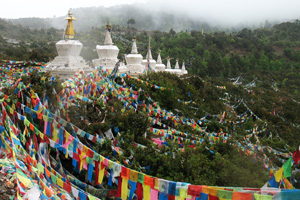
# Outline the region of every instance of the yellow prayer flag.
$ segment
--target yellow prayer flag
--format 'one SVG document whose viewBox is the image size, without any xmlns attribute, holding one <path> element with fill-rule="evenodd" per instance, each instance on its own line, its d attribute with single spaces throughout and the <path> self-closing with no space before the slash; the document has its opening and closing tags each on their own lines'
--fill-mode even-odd
<svg viewBox="0 0 300 200">
<path fill-rule="evenodd" d="M 121 195 L 121 199 L 123 200 L 127 200 L 128 192 L 128 179 L 123 178 L 122 181 Z"/>
<path fill-rule="evenodd" d="M 89 195 L 88 196 L 89 200 L 96 200 L 96 197 Z"/>
<path fill-rule="evenodd" d="M 26 178 L 28 177 L 21 176 L 21 175 L 17 173 L 17 177 L 20 182 L 21 182 L 27 189 L 28 187 L 31 183 L 30 179 Z"/>
<path fill-rule="evenodd" d="M 59 178 L 57 178 L 57 185 L 61 187 L 62 189 L 63 187 L 63 181 Z"/>
<path fill-rule="evenodd" d="M 56 142 L 57 140 L 57 132 L 56 128 L 53 128 L 52 134 L 53 138 L 53 141 Z"/>
<path fill-rule="evenodd" d="M 276 182 L 279 182 L 281 180 L 283 172 L 283 167 L 281 167 L 275 174 L 275 178 Z"/>
<path fill-rule="evenodd" d="M 101 164 L 99 165 L 100 169 L 98 179 L 98 183 L 101 184 L 103 180 L 105 168 L 105 166 L 102 170 L 101 168 Z"/>
<path fill-rule="evenodd" d="M 150 200 L 150 197 L 151 187 L 147 185 L 143 184 L 143 192 L 144 200 Z"/>
<path fill-rule="evenodd" d="M 40 139 L 44 139 L 44 134 L 43 133 L 39 131 L 39 136 L 42 138 Z"/>
</svg>

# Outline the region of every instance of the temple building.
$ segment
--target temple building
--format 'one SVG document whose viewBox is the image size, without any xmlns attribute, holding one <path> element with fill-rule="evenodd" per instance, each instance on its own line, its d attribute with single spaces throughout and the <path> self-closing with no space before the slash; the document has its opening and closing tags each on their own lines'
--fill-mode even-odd
<svg viewBox="0 0 300 200">
<path fill-rule="evenodd" d="M 102 45 L 97 45 L 96 47 L 97 53 L 99 58 L 92 61 L 95 66 L 102 66 L 103 68 L 104 69 L 113 70 L 115 66 L 115 65 L 118 61 L 118 58 L 119 48 L 113 44 L 111 36 L 111 27 L 108 22 L 106 28 L 104 44 Z"/>
<path fill-rule="evenodd" d="M 77 19 L 76 18 L 72 16 L 72 11 L 71 8 L 68 12 L 68 16 L 64 19 L 68 20 L 68 21 L 64 36 L 64 39 L 59 41 L 56 43 L 56 47 L 58 54 L 54 59 L 46 68 L 47 71 L 51 72 L 52 75 L 58 75 L 62 77 L 63 78 L 67 78 L 71 76 L 77 71 L 81 70 L 85 70 L 92 71 L 92 69 L 88 67 L 85 61 L 80 55 L 81 49 L 82 51 L 82 46 L 83 46 L 81 42 L 77 40 L 74 40 L 75 36 L 75 32 L 73 26 L 73 21 Z"/>
</svg>

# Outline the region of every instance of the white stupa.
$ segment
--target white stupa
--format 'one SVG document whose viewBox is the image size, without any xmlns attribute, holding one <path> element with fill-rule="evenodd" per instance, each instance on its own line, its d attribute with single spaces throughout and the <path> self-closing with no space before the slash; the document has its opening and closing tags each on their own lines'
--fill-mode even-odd
<svg viewBox="0 0 300 200">
<path fill-rule="evenodd" d="M 142 66 L 142 60 L 143 58 L 141 54 L 138 54 L 136 43 L 136 39 L 134 37 L 132 47 L 131 54 L 127 55 L 125 55 L 125 59 L 126 59 L 127 66 L 126 66 L 130 72 L 131 73 L 136 74 L 140 74 L 144 72 L 145 66 Z"/>
<path fill-rule="evenodd" d="M 159 51 L 156 65 L 156 70 L 159 71 L 165 71 L 166 67 L 162 62 L 160 52 L 162 51 Z"/>
<path fill-rule="evenodd" d="M 185 68 L 185 63 L 183 59 L 182 68 L 181 70 L 183 75 L 186 74 L 188 74 L 188 72 Z"/>
<path fill-rule="evenodd" d="M 175 69 L 179 69 L 179 62 L 178 64 L 179 59 L 177 58 L 176 60 Z"/>
<path fill-rule="evenodd" d="M 104 69 L 113 70 L 115 66 L 115 65 L 118 61 L 118 58 L 119 48 L 113 44 L 111 36 L 111 26 L 108 24 L 107 23 L 106 30 L 104 44 L 102 45 L 97 45 L 96 48 L 99 59 L 97 59 L 93 60 L 94 65 L 97 66 L 101 65 Z"/>
<path fill-rule="evenodd" d="M 156 61 L 153 59 L 151 49 L 150 40 L 150 36 L 149 38 L 149 42 L 147 51 L 146 60 L 145 58 L 142 62 L 142 65 L 145 66 L 146 69 L 149 61 L 150 66 L 152 70 L 156 70 Z"/>
<path fill-rule="evenodd" d="M 58 54 L 58 56 L 47 66 L 46 70 L 51 72 L 52 75 L 58 75 L 62 77 L 62 78 L 66 78 L 72 76 L 76 71 L 83 70 L 88 71 L 92 71 L 92 69 L 88 67 L 87 66 L 85 61 L 80 55 L 81 50 L 83 45 L 82 44 L 82 43 L 77 40 L 73 40 L 75 36 L 75 34 L 72 21 L 76 20 L 77 19 L 72 16 L 72 11 L 71 8 L 68 12 L 68 17 L 64 18 L 69 21 L 68 22 L 67 26 L 65 31 L 64 40 L 61 40 L 56 43 L 56 47 Z"/>
<path fill-rule="evenodd" d="M 168 55 L 167 62 L 167 69 L 171 69 L 171 65 L 170 61 L 171 59 Z"/>
</svg>

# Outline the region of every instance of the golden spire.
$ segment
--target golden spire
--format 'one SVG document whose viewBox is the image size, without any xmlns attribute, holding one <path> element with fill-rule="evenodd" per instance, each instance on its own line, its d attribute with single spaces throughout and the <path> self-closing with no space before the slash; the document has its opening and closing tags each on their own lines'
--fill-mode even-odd
<svg viewBox="0 0 300 200">
<path fill-rule="evenodd" d="M 77 19 L 73 17 L 72 14 L 72 9 L 70 8 L 68 12 L 68 17 L 67 17 L 64 19 L 68 20 L 68 22 L 65 32 L 65 39 L 74 39 L 75 34 L 72 21 Z"/>
<path fill-rule="evenodd" d="M 107 22 L 106 28 L 110 33 L 111 29 L 111 24 L 110 26 L 109 22 Z"/>
</svg>

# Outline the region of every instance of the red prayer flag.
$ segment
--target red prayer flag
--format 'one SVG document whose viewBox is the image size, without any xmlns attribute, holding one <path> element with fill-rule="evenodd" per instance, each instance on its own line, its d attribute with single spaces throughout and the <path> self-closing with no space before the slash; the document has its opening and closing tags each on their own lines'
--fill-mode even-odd
<svg viewBox="0 0 300 200">
<path fill-rule="evenodd" d="M 300 161 L 300 155 L 299 146 L 297 149 L 293 154 L 293 161 L 294 161 L 296 165 L 298 165 Z"/>
</svg>

